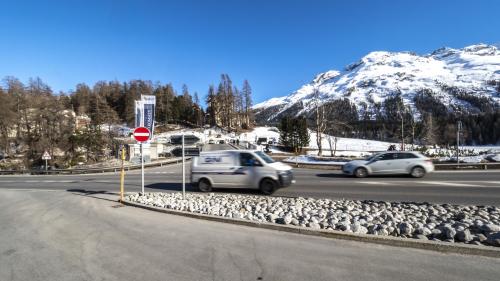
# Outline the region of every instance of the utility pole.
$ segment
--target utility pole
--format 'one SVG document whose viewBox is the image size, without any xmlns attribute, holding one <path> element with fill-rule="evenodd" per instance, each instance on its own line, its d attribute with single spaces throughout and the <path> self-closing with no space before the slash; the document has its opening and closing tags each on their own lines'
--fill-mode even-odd
<svg viewBox="0 0 500 281">
<path fill-rule="evenodd" d="M 404 137 L 404 106 L 402 110 L 398 105 L 398 108 L 401 119 L 401 150 L 403 151 L 405 150 Z"/>
<path fill-rule="evenodd" d="M 457 154 L 456 152 L 457 158 L 457 164 L 459 164 L 459 152 L 460 136 L 460 132 L 462 128 L 462 123 L 461 121 L 457 121 Z"/>
<path fill-rule="evenodd" d="M 405 149 L 404 144 L 404 122 L 403 113 L 401 116 L 401 133 L 402 147 L 402 151 L 406 150 Z"/>
</svg>

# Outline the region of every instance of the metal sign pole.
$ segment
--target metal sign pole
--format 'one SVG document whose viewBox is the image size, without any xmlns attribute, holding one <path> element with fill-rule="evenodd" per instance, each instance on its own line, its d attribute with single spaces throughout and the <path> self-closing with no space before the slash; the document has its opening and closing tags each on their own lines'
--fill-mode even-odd
<svg viewBox="0 0 500 281">
<path fill-rule="evenodd" d="M 143 150 L 143 144 L 141 141 L 140 146 L 141 162 L 141 185 L 142 195 L 144 195 L 144 167 Z"/>
<path fill-rule="evenodd" d="M 125 146 L 122 146 L 121 153 L 121 164 L 120 181 L 120 202 L 123 202 L 124 188 L 124 176 L 125 172 L 124 168 L 125 152 Z"/>
<path fill-rule="evenodd" d="M 48 161 L 49 160 L 45 159 L 45 169 L 46 173 L 48 169 Z"/>
<path fill-rule="evenodd" d="M 185 144 L 184 139 L 185 141 L 184 134 L 182 134 L 182 189 L 183 201 L 185 198 Z"/>
</svg>

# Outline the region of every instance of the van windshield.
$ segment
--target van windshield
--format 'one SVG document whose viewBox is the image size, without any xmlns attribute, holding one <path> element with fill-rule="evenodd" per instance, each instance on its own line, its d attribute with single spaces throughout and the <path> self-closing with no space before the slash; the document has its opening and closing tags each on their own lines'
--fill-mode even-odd
<svg viewBox="0 0 500 281">
<path fill-rule="evenodd" d="M 256 151 L 255 154 L 257 155 L 263 160 L 267 163 L 274 163 L 275 161 L 270 157 L 268 155 L 261 151 Z"/>
</svg>

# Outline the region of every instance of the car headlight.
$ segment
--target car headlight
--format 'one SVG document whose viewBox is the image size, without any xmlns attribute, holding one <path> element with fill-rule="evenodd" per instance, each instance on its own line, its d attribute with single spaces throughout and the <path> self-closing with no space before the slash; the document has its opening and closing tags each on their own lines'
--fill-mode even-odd
<svg viewBox="0 0 500 281">
<path fill-rule="evenodd" d="M 286 170 L 284 171 L 277 171 L 278 177 L 279 175 L 286 176 L 291 174 L 291 171 Z"/>
</svg>

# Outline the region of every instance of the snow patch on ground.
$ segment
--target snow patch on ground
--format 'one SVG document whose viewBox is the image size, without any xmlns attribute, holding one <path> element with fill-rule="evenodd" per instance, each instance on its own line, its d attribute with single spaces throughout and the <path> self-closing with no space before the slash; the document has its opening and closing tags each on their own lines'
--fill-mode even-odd
<svg viewBox="0 0 500 281">
<path fill-rule="evenodd" d="M 317 160 L 313 157 L 309 156 L 302 156 L 304 155 L 295 157 L 297 156 L 290 157 L 282 161 L 285 162 L 289 163 L 308 164 L 328 165 L 343 165 L 348 161 L 341 161 L 343 162 L 337 161 L 325 161 Z"/>
</svg>

